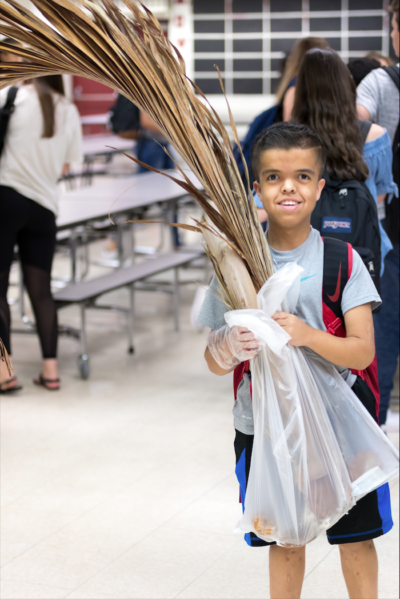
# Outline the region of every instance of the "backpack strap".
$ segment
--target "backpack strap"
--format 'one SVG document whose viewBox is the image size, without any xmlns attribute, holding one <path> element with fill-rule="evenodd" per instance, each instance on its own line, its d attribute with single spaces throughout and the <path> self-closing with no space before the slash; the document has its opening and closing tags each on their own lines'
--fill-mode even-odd
<svg viewBox="0 0 400 599">
<path fill-rule="evenodd" d="M 385 67 L 381 67 L 390 77 L 395 84 L 398 90 L 400 89 L 400 69 L 396 66 L 392 65 L 392 66 Z"/>
<path fill-rule="evenodd" d="M 8 92 L 6 102 L 2 110 L 3 112 L 8 111 L 12 111 L 19 88 L 15 86 L 11 87 Z"/>
<path fill-rule="evenodd" d="M 15 101 L 19 88 L 17 87 L 11 87 L 8 91 L 7 97 L 6 101 L 4 105 L 0 110 L 1 115 L 0 124 L 0 156 L 5 145 L 4 144 L 7 130 L 10 117 L 14 110 L 14 105 Z"/>
<path fill-rule="evenodd" d="M 346 333 L 344 323 L 344 318 L 341 307 L 341 304 L 344 288 L 351 276 L 353 261 L 353 250 L 350 244 L 332 238 L 327 237 L 323 238 L 324 246 L 324 261 L 322 298 L 323 302 L 323 320 L 328 333 L 338 337 L 346 338 Z M 379 418 L 379 407 L 380 397 L 376 353 L 375 354 L 374 360 L 366 369 L 361 371 L 353 369 L 350 369 L 352 373 L 363 379 L 367 384 L 375 396 L 376 404 L 376 411 L 377 421 Z"/>
<path fill-rule="evenodd" d="M 344 319 L 342 311 L 342 299 L 344 288 L 351 275 L 352 269 L 352 246 L 348 243 L 335 239 L 327 237 L 323 237 L 324 247 L 323 280 L 322 292 L 323 312 L 324 323 L 329 333 L 340 336 L 345 336 L 344 323 Z M 338 331 L 341 327 L 344 331 Z"/>
<path fill-rule="evenodd" d="M 247 359 L 247 361 L 242 362 L 235 368 L 233 376 L 234 396 L 235 401 L 237 398 L 237 394 L 238 388 L 240 384 L 243 379 L 245 373 L 249 373 L 250 371 L 250 363 Z"/>
<path fill-rule="evenodd" d="M 358 122 L 360 127 L 363 143 L 364 144 L 365 144 L 371 127 L 373 123 L 370 121 L 358 119 Z"/>
</svg>

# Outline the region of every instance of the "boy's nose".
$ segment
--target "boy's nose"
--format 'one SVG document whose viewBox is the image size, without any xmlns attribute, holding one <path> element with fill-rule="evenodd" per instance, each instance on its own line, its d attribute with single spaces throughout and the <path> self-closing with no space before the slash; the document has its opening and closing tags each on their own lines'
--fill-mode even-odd
<svg viewBox="0 0 400 599">
<path fill-rule="evenodd" d="M 282 193 L 291 193 L 295 191 L 295 186 L 293 181 L 291 180 L 287 180 L 285 181 L 284 181 L 281 189 Z"/>
</svg>

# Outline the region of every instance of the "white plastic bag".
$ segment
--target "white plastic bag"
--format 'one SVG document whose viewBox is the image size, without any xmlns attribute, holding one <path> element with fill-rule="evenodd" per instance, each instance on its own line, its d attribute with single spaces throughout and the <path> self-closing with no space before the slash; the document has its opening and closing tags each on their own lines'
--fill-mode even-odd
<svg viewBox="0 0 400 599">
<path fill-rule="evenodd" d="M 251 363 L 253 396 L 254 440 L 250 472 L 246 493 L 243 518 L 239 522 L 237 530 L 255 533 L 259 538 L 286 546 L 302 546 L 338 521 L 355 503 L 357 499 L 398 475 L 398 453 L 333 366 L 315 357 L 307 355 L 305 350 L 288 345 L 289 336 L 271 317 L 277 310 L 294 311 L 299 295 L 301 267 L 291 262 L 275 273 L 258 293 L 258 310 L 241 310 L 229 312 L 224 316 L 229 326 L 246 326 L 266 345 Z"/>
</svg>

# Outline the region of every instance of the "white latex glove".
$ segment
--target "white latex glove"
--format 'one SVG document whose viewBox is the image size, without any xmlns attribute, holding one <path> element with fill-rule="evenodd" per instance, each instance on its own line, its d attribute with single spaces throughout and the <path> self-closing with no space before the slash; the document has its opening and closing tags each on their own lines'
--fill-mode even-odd
<svg viewBox="0 0 400 599">
<path fill-rule="evenodd" d="M 235 326 L 230 328 L 227 324 L 220 329 L 209 333 L 207 344 L 211 354 L 220 367 L 226 370 L 230 370 L 242 362 L 254 358 L 261 348 L 259 340 L 255 338 L 254 334 L 244 327 L 239 327 Z"/>
</svg>

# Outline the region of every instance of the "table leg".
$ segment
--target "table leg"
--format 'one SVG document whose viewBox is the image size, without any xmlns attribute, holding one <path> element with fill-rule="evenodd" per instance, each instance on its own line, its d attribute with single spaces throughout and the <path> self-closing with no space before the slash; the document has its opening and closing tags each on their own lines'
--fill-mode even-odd
<svg viewBox="0 0 400 599">
<path fill-rule="evenodd" d="M 70 241 L 70 245 L 71 267 L 71 282 L 76 282 L 77 280 L 77 235 L 75 230 L 71 231 Z"/>
<path fill-rule="evenodd" d="M 118 253 L 119 267 L 123 267 L 124 257 L 124 244 L 123 240 L 124 232 L 124 224 L 122 223 L 118 223 L 117 228 L 117 249 Z"/>
<path fill-rule="evenodd" d="M 179 269 L 177 266 L 174 270 L 173 296 L 174 308 L 174 316 L 175 330 L 179 332 L 179 311 L 180 307 L 179 288 Z"/>
<path fill-rule="evenodd" d="M 134 284 L 129 287 L 129 300 L 128 323 L 128 353 L 133 354 L 134 352 L 133 338 L 134 334 Z"/>
<path fill-rule="evenodd" d="M 90 369 L 90 361 L 87 352 L 86 322 L 85 304 L 80 302 L 80 319 L 81 323 L 80 334 L 80 343 L 81 353 L 78 357 L 78 368 L 82 379 L 86 379 L 89 377 Z"/>
</svg>

